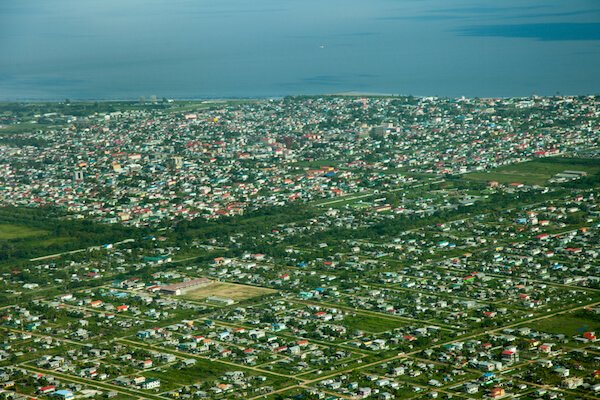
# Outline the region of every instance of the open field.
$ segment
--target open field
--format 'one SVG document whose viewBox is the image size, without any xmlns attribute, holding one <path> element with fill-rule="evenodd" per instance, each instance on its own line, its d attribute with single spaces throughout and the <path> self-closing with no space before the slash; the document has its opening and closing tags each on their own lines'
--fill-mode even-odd
<svg viewBox="0 0 600 400">
<path fill-rule="evenodd" d="M 596 332 L 600 331 L 600 320 L 586 317 L 588 316 L 577 313 L 554 316 L 550 318 L 537 321 L 530 328 L 548 333 L 562 333 L 569 336 L 580 335 L 584 332 L 589 331 Z"/>
<path fill-rule="evenodd" d="M 297 167 L 304 168 L 317 169 L 325 167 L 335 167 L 342 163 L 336 160 L 326 159 L 328 160 L 315 160 L 309 161 L 305 160 L 292 163 L 291 165 Z"/>
<path fill-rule="evenodd" d="M 418 172 L 413 169 L 415 168 L 405 167 L 399 167 L 397 168 L 388 168 L 380 172 L 384 174 L 389 175 L 396 174 L 408 176 L 419 179 L 435 178 L 438 176 L 434 173 Z"/>
<path fill-rule="evenodd" d="M 326 206 L 334 208 L 339 208 L 344 207 L 347 205 L 358 208 L 370 207 L 373 200 L 380 198 L 385 198 L 386 194 L 406 191 L 409 186 L 401 186 L 383 191 L 376 191 L 372 189 L 368 189 L 361 192 L 349 194 L 333 198 L 321 199 L 312 201 L 310 204 L 314 206 Z M 429 184 L 430 185 L 438 184 L 444 182 L 443 178 L 432 182 L 430 179 L 420 183 L 412 184 L 410 188 L 415 189 Z"/>
<path fill-rule="evenodd" d="M 177 252 L 173 257 L 173 261 L 178 261 L 190 259 L 199 257 L 206 254 L 208 251 L 205 249 L 187 249 Z"/>
<path fill-rule="evenodd" d="M 6 125 L 0 126 L 0 137 L 4 135 L 18 134 L 25 133 L 29 133 L 41 130 L 47 130 L 52 129 L 58 127 L 54 125 L 49 125 L 33 123 L 22 123 L 20 124 L 10 125 Z"/>
<path fill-rule="evenodd" d="M 208 285 L 186 293 L 185 292 L 184 297 L 196 300 L 204 299 L 210 296 L 215 296 L 232 299 L 238 301 L 260 296 L 269 294 L 276 293 L 276 290 L 265 288 L 245 285 L 221 282 L 214 282 Z"/>
<path fill-rule="evenodd" d="M 378 317 L 361 314 L 357 314 L 357 315 L 345 318 L 344 323 L 348 328 L 365 331 L 371 333 L 380 333 L 393 330 L 394 329 L 406 325 L 402 321 L 391 319 L 393 318 Z"/>
<path fill-rule="evenodd" d="M 41 236 L 47 234 L 48 232 L 44 230 L 25 226 L 9 224 L 0 224 L 0 240 L 5 240 L 20 239 Z"/>
<path fill-rule="evenodd" d="M 210 100 L 191 100 L 187 101 L 183 100 L 179 100 L 169 104 L 169 109 L 180 112 L 185 111 L 193 112 L 194 111 L 207 109 L 246 104 L 251 104 L 256 103 L 260 100 L 254 99 L 249 98 L 247 99 L 226 99 L 218 100 L 220 99 Z"/>
<path fill-rule="evenodd" d="M 309 204 L 316 206 L 330 206 L 334 208 L 339 208 L 343 207 L 347 205 L 352 205 L 358 203 L 362 201 L 367 201 L 373 197 L 377 195 L 372 190 L 368 190 L 363 192 L 357 193 L 353 193 L 333 198 L 329 198 L 316 200 L 313 201 Z"/>
<path fill-rule="evenodd" d="M 464 178 L 469 180 L 480 181 L 497 181 L 501 183 L 519 183 L 535 185 L 544 185 L 553 176 L 566 170 L 573 170 L 584 171 L 591 175 L 600 173 L 600 161 L 591 159 L 583 159 L 555 157 L 557 158 L 547 158 L 510 165 L 497 168 L 488 172 L 476 172 L 465 174 Z"/>
<path fill-rule="evenodd" d="M 0 207 L 0 264 L 12 263 L 18 260 L 23 261 L 95 246 L 100 246 L 106 243 L 115 243 L 127 238 L 131 238 L 135 234 L 133 230 L 114 225 L 97 224 L 89 221 L 71 220 L 64 219 L 59 211 L 49 208 L 36 208 Z"/>
<path fill-rule="evenodd" d="M 156 370 L 147 372 L 142 375 L 148 378 L 160 379 L 161 383 L 161 391 L 172 390 L 181 386 L 207 382 L 211 380 L 217 379 L 226 372 L 232 370 L 232 368 L 222 363 L 199 359 L 196 359 L 196 363 L 194 366 L 182 368 L 160 368 Z"/>
<path fill-rule="evenodd" d="M 183 386 L 195 384 L 205 384 L 217 380 L 227 372 L 234 371 L 240 371 L 244 373 L 246 377 L 258 375 L 258 373 L 240 366 L 234 366 L 225 364 L 215 360 L 207 360 L 199 358 L 195 358 L 196 363 L 192 366 L 179 368 L 159 368 L 142 374 L 145 378 L 158 379 L 161 381 L 161 387 L 157 391 L 163 392 L 173 390 Z M 286 386 L 296 381 L 288 380 L 282 377 L 265 373 L 260 373 L 260 375 L 267 376 L 268 384 L 272 385 L 277 388 Z"/>
</svg>

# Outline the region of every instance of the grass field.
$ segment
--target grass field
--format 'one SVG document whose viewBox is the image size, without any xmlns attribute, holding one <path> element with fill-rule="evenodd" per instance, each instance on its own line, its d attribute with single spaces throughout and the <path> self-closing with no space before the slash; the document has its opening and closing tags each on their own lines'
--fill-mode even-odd
<svg viewBox="0 0 600 400">
<path fill-rule="evenodd" d="M 405 325 L 402 321 L 395 320 L 390 318 L 378 317 L 361 314 L 356 314 L 358 315 L 345 318 L 344 323 L 348 328 L 365 331 L 371 333 L 379 333 L 389 331 L 402 326 Z"/>
<path fill-rule="evenodd" d="M 147 378 L 151 378 L 160 379 L 161 383 L 160 392 L 175 389 L 182 386 L 210 382 L 217 380 L 228 371 L 242 371 L 248 377 L 255 375 L 260 375 L 267 376 L 266 384 L 272 385 L 277 388 L 289 385 L 296 382 L 291 379 L 287 379 L 266 373 L 258 373 L 245 368 L 241 366 L 233 366 L 215 361 L 195 358 L 196 362 L 193 366 L 178 369 L 171 367 L 159 368 L 155 370 L 146 372 L 141 374 Z"/>
<path fill-rule="evenodd" d="M 323 167 L 335 167 L 342 163 L 336 160 L 331 160 L 324 160 L 302 161 L 298 161 L 289 165 L 302 168 L 319 169 Z"/>
<path fill-rule="evenodd" d="M 148 378 L 160 379 L 161 383 L 161 391 L 172 390 L 180 386 L 189 385 L 196 383 L 203 383 L 208 381 L 217 379 L 226 372 L 235 369 L 227 365 L 217 362 L 213 362 L 208 360 L 196 359 L 196 364 L 190 367 L 178 369 L 171 367 L 165 367 L 162 371 L 159 369 L 141 374 Z"/>
<path fill-rule="evenodd" d="M 386 175 L 397 174 L 408 176 L 415 178 L 423 178 L 421 179 L 435 178 L 438 176 L 434 173 L 430 173 L 411 171 L 414 169 L 409 167 L 400 167 L 398 168 L 388 168 L 387 170 L 383 170 L 380 172 Z"/>
<path fill-rule="evenodd" d="M 368 202 L 376 197 L 377 195 L 373 193 L 373 190 L 368 190 L 358 193 L 353 193 L 337 197 L 322 199 L 315 200 L 309 203 L 314 206 L 327 206 L 333 208 L 341 208 L 347 205 L 354 205 L 361 202 Z"/>
<path fill-rule="evenodd" d="M 544 185 L 553 176 L 566 170 L 577 170 L 584 171 L 591 175 L 600 173 L 600 160 L 568 158 L 562 158 L 558 157 L 541 159 L 500 167 L 488 172 L 475 172 L 463 175 L 465 179 L 477 181 L 497 181 L 501 183 L 520 183 L 534 185 Z"/>
<path fill-rule="evenodd" d="M 41 236 L 47 234 L 47 231 L 39 229 L 18 225 L 7 224 L 0 224 L 0 240 L 4 240 L 21 239 L 34 237 Z"/>
<path fill-rule="evenodd" d="M 21 124 L 9 125 L 5 125 L 0 128 L 0 135 L 9 134 L 29 133 L 48 127 L 40 124 L 32 123 L 23 123 Z"/>
<path fill-rule="evenodd" d="M 192 258 L 199 257 L 206 254 L 208 250 L 204 249 L 188 249 L 177 252 L 174 256 L 172 261 L 179 261 Z"/>
<path fill-rule="evenodd" d="M 177 101 L 170 104 L 169 110 L 178 111 L 178 112 L 187 111 L 192 112 L 198 110 L 202 110 L 212 108 L 216 108 L 228 106 L 232 106 L 257 103 L 260 100 L 252 99 L 225 99 L 223 100 L 182 101 Z"/>
<path fill-rule="evenodd" d="M 276 290 L 265 288 L 246 285 L 237 284 L 222 282 L 214 282 L 208 285 L 189 292 L 185 293 L 184 297 L 191 299 L 198 300 L 204 299 L 210 296 L 215 296 L 232 299 L 238 301 L 247 299 L 268 294 L 276 293 Z"/>
<path fill-rule="evenodd" d="M 533 329 L 548 333 L 554 333 L 558 334 L 561 333 L 569 336 L 580 335 L 586 331 L 591 331 L 600 332 L 600 320 L 589 318 L 583 315 L 577 314 L 565 314 L 537 321 L 529 327 Z"/>
</svg>

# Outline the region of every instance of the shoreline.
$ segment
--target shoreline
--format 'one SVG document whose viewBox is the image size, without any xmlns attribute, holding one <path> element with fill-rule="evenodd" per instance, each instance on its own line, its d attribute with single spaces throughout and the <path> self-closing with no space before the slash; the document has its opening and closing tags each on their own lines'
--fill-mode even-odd
<svg viewBox="0 0 600 400">
<path fill-rule="evenodd" d="M 72 98 L 68 98 L 70 104 L 101 103 L 137 103 L 141 105 L 154 105 L 180 103 L 184 102 L 197 103 L 224 103 L 231 102 L 279 100 L 286 98 L 299 98 L 304 97 L 308 98 L 331 97 L 358 97 L 381 98 L 406 98 L 410 97 L 415 98 L 460 99 L 519 99 L 542 98 L 570 98 L 593 97 L 600 96 L 600 93 L 578 94 L 540 95 L 534 94 L 526 96 L 454 96 L 420 95 L 350 91 L 344 92 L 315 94 L 294 94 L 278 96 L 227 97 L 167 98 L 168 102 L 164 103 L 162 99 L 155 102 L 149 101 L 142 102 L 138 99 L 132 98 L 117 98 L 113 99 L 105 98 L 84 98 L 78 99 Z M 39 104 L 50 103 L 65 103 L 66 98 L 41 99 L 33 98 L 29 99 L 26 98 L 22 99 L 0 99 L 0 104 L 29 103 L 35 103 Z"/>
</svg>

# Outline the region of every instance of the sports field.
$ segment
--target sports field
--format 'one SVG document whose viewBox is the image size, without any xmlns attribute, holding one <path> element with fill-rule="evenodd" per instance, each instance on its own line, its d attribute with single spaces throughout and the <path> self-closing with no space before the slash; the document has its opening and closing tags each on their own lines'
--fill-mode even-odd
<svg viewBox="0 0 600 400">
<path fill-rule="evenodd" d="M 214 282 L 208 285 L 186 293 L 182 296 L 190 299 L 199 300 L 204 299 L 210 296 L 215 296 L 225 298 L 229 298 L 238 301 L 247 299 L 268 294 L 276 293 L 276 290 L 265 288 L 246 285 L 222 282 Z"/>
<path fill-rule="evenodd" d="M 600 160 L 569 158 L 553 157 L 524 162 L 500 167 L 486 172 L 475 172 L 463 175 L 465 179 L 477 181 L 495 181 L 506 184 L 515 183 L 519 183 L 531 185 L 545 185 L 550 178 L 557 174 L 567 170 L 574 170 L 586 172 L 591 175 L 600 173 Z"/>
</svg>

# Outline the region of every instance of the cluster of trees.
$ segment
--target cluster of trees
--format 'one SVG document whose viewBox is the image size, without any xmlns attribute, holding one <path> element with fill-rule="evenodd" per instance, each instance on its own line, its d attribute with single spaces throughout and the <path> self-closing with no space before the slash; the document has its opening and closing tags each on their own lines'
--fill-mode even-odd
<svg viewBox="0 0 600 400">
<path fill-rule="evenodd" d="M 425 217 L 411 216 L 405 216 L 383 221 L 372 226 L 358 229 L 335 228 L 314 234 L 309 237 L 297 237 L 290 239 L 290 244 L 310 243 L 314 245 L 323 242 L 330 244 L 338 243 L 341 239 L 379 239 L 383 237 L 394 237 L 408 230 L 445 222 L 483 213 L 500 212 L 506 209 L 523 205 L 541 202 L 567 194 L 566 189 L 552 192 L 545 193 L 537 192 L 525 192 L 514 195 L 500 193 L 492 195 L 484 201 L 480 201 L 470 206 L 461 206 L 453 210 L 440 210 L 431 215 Z"/>
<path fill-rule="evenodd" d="M 242 234 L 246 237 L 259 237 L 268 233 L 279 225 L 302 221 L 312 218 L 318 215 L 318 210 L 305 205 L 290 205 L 281 207 L 265 207 L 241 216 L 225 217 L 215 221 L 207 221 L 202 219 L 198 219 L 190 221 L 180 221 L 174 228 L 174 232 L 178 240 L 183 241 L 187 241 L 193 239 L 214 239 L 221 240 L 226 239 L 237 234 Z"/>
<path fill-rule="evenodd" d="M 0 209 L 0 224 L 8 224 L 37 229 L 40 234 L 33 237 L 25 237 L 6 240 L 0 240 L 0 262 L 31 258 L 50 254 L 73 250 L 90 246 L 96 246 L 129 238 L 142 238 L 146 231 L 117 225 L 112 225 L 95 223 L 88 220 L 68 220 L 63 212 L 53 208 L 29 208 L 5 207 Z"/>
<path fill-rule="evenodd" d="M 171 105 L 165 102 L 157 103 L 147 103 L 141 104 L 135 101 L 80 102 L 71 102 L 68 98 L 63 102 L 18 103 L 18 102 L 0 104 L 0 114 L 5 114 L 18 117 L 19 119 L 31 117 L 37 114 L 42 114 L 53 113 L 78 116 L 86 116 L 98 113 L 105 113 L 119 111 L 126 109 L 162 109 L 171 107 Z"/>
<path fill-rule="evenodd" d="M 28 137 L 16 137 L 0 136 L 0 143 L 11 146 L 18 147 L 24 147 L 29 146 L 41 148 L 48 146 L 48 141 L 40 138 Z"/>
</svg>

